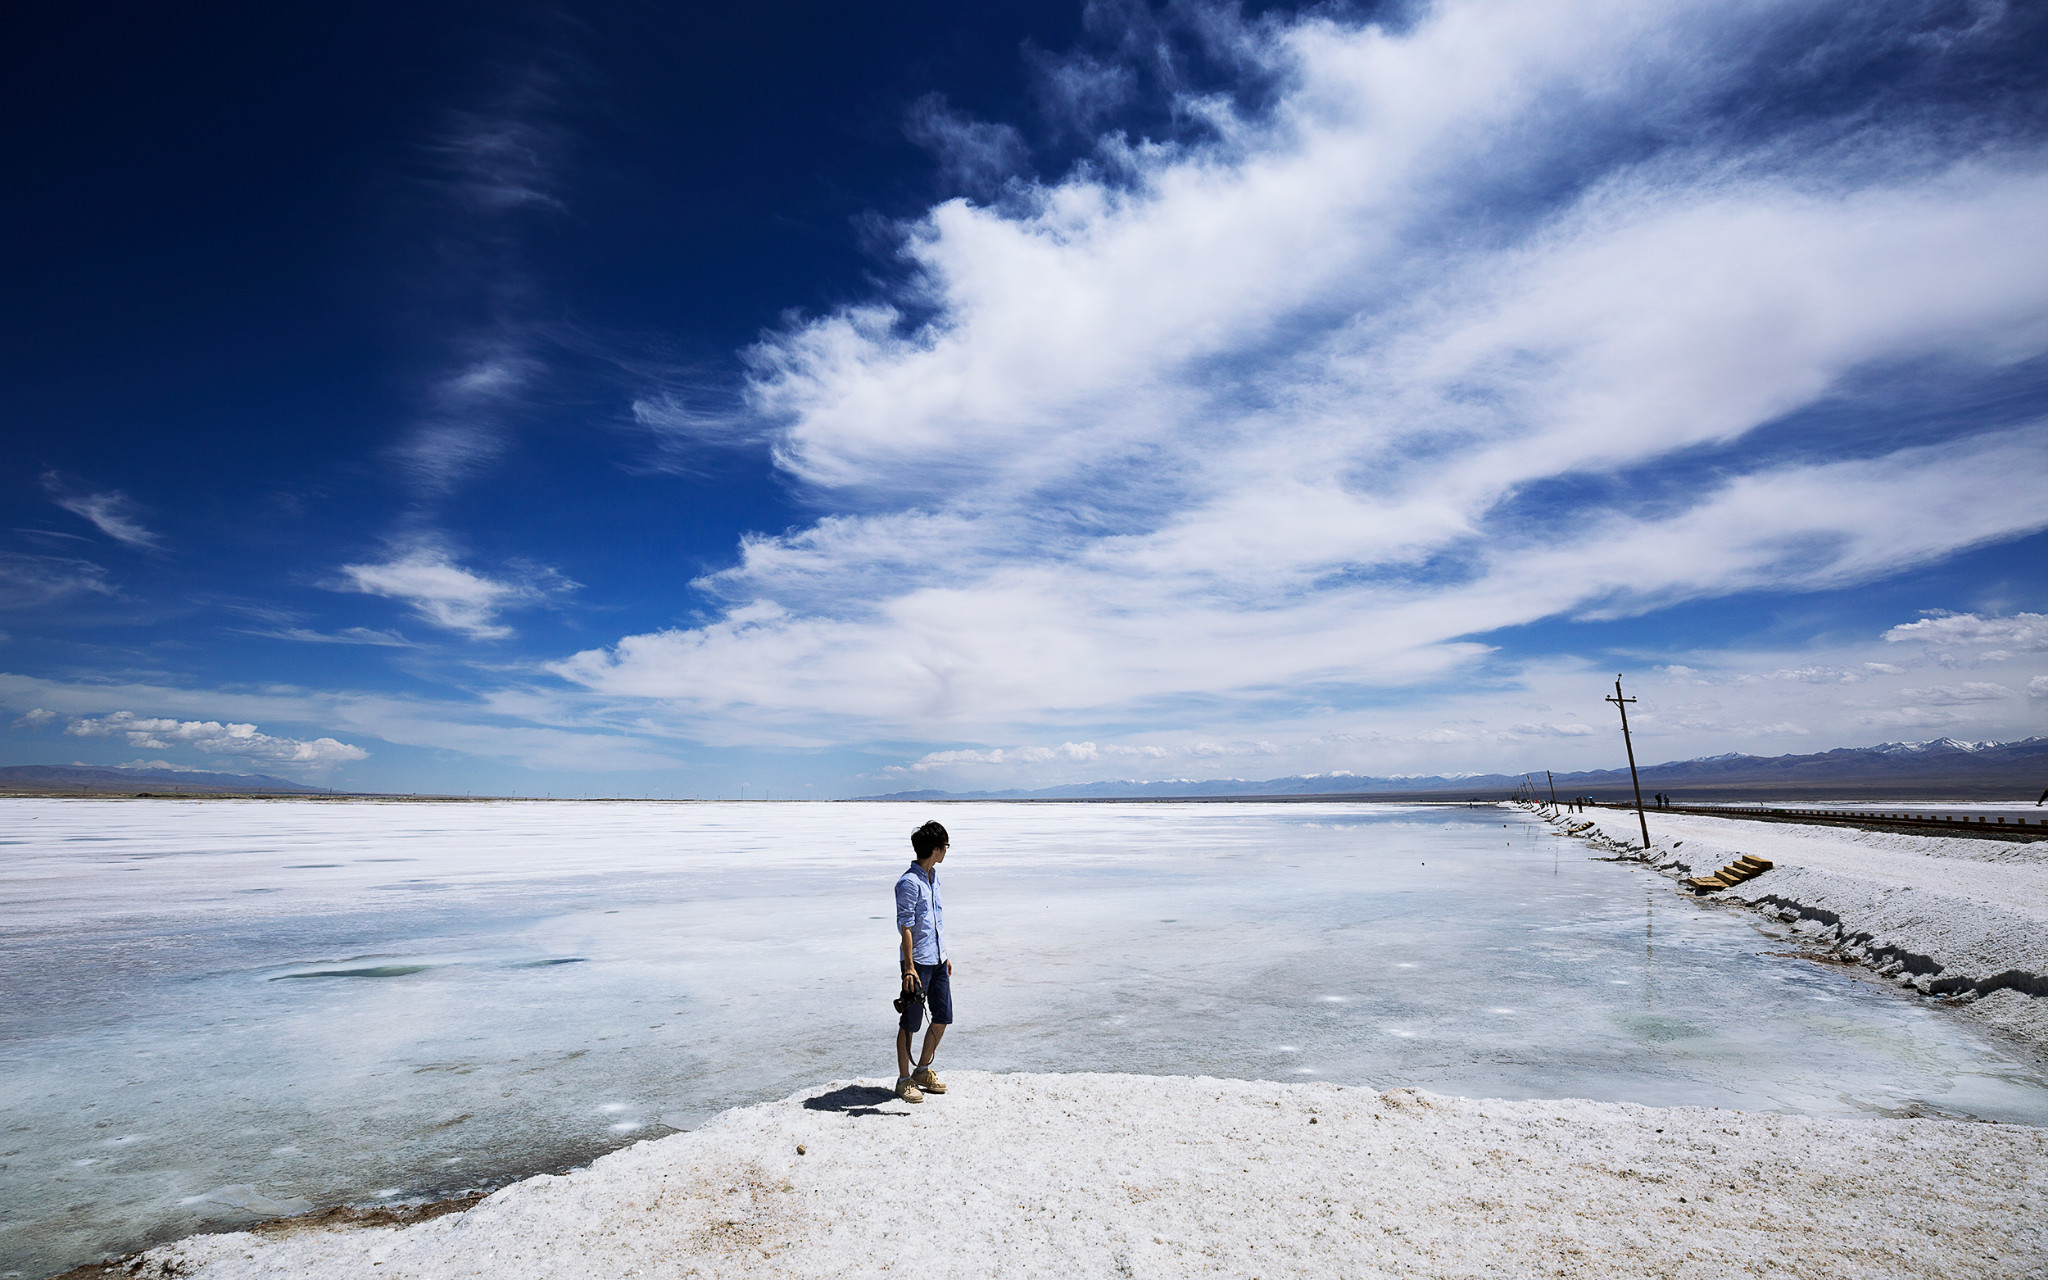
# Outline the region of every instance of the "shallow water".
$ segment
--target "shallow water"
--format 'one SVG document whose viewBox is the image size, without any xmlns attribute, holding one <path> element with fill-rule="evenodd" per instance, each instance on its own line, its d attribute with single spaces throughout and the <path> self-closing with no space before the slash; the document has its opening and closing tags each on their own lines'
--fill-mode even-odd
<svg viewBox="0 0 2048 1280">
<path fill-rule="evenodd" d="M 1745 914 L 1675 896 L 1667 883 L 1501 809 L 1370 805 L 458 804 L 0 800 L 0 1092 L 10 1128 L 0 1162 L 0 1274 L 45 1275 L 100 1254 L 311 1204 L 444 1195 L 549 1168 L 836 1077 L 892 1075 L 894 944 L 889 892 L 914 825 L 936 814 L 955 835 L 944 883 L 959 1021 L 940 1064 L 992 1070 L 1093 1070 L 1400 1084 L 1474 1096 L 1591 1098 L 1836 1115 L 1909 1110 L 2048 1124 L 2048 1087 L 1963 1021 L 1854 973 L 1765 954 L 1782 948 Z"/>
</svg>

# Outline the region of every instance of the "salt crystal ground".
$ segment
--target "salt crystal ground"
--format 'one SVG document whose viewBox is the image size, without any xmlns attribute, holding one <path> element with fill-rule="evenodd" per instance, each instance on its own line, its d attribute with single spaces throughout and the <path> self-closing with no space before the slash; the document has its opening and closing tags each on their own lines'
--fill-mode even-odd
<svg viewBox="0 0 2048 1280">
<path fill-rule="evenodd" d="M 465 1211 L 411 1225 L 340 1228 L 303 1219 L 181 1240 L 98 1272 L 160 1278 L 771 1276 L 1644 1276 L 1987 1277 L 2048 1275 L 2048 1128 L 1908 1118 L 1818 1116 L 1581 1101 L 1472 1101 L 1412 1091 L 1160 1076 L 960 1073 L 949 1095 L 912 1108 L 869 1081 L 818 1085 L 783 1101 L 726 1112 L 693 1132 L 635 1145 L 568 1176 L 527 1178 Z M 1707 915 L 1731 921 L 1753 908 L 1789 923 L 1806 944 L 1868 963 L 1920 995 L 1944 995 L 2043 1046 L 2042 997 L 2027 992 L 2048 969 L 2048 847 L 1672 816 L 1658 818 L 1650 861 L 1674 879 L 1755 852 L 1777 867 L 1710 902 Z M 1725 1009 L 1738 997 L 1724 984 L 1697 984 L 1665 998 Z M 1612 849 L 1635 830 L 1602 814 L 1608 833 L 1583 833 Z M 1536 1040 L 1571 1040 L 1574 1030 L 1551 1017 Z"/>
<path fill-rule="evenodd" d="M 948 1095 L 911 1107 L 870 1083 L 842 1083 L 724 1114 L 701 1130 L 641 1143 L 567 1176 L 539 1176 L 500 1191 L 472 1210 L 408 1227 L 199 1236 L 143 1254 L 125 1274 L 210 1280 L 287 1276 L 331 1278 L 807 1276 L 1034 1277 L 1068 1276 L 1427 1277 L 1534 1276 L 2024 1277 L 2048 1274 L 2048 1130 L 1921 1119 L 1835 1119 L 1574 1101 L 1482 1102 L 1421 1093 L 1199 1078 L 961 1073 Z"/>
</svg>

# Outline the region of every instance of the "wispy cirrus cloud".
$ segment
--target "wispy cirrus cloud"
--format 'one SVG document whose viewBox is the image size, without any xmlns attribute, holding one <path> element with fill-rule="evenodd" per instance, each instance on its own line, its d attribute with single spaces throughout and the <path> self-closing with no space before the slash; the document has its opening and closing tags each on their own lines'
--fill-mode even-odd
<svg viewBox="0 0 2048 1280">
<path fill-rule="evenodd" d="M 1028 173 L 1029 150 L 1020 132 L 1011 125 L 973 119 L 953 109 L 941 95 L 931 94 L 919 99 L 908 112 L 905 131 L 912 141 L 929 150 L 939 162 L 940 180 L 949 191 L 988 196 Z"/>
<path fill-rule="evenodd" d="M 418 214 L 432 229 L 433 255 L 420 274 L 420 287 L 436 306 L 450 306 L 465 318 L 452 324 L 446 364 L 422 384 L 419 420 L 387 452 L 425 501 L 447 494 L 500 458 L 549 373 L 547 329 L 531 315 L 534 287 L 522 246 L 535 221 L 564 213 L 560 168 L 574 139 L 555 119 L 561 75 L 537 64 L 511 72 L 501 90 L 480 105 L 450 111 L 419 148 L 429 165 L 417 188 L 429 198 Z"/>
<path fill-rule="evenodd" d="M 1581 0 L 1543 7 L 1451 0 L 1399 28 L 1319 16 L 1210 29 L 1268 93 L 1248 107 L 1216 95 L 1178 104 L 1207 135 L 1153 145 L 1105 133 L 1094 160 L 1055 182 L 1014 182 L 998 206 L 949 201 L 901 229 L 901 288 L 781 330 L 752 350 L 750 396 L 782 467 L 822 511 L 810 526 L 745 541 L 737 564 L 698 583 L 723 609 L 706 624 L 635 635 L 555 664 L 562 677 L 610 698 L 658 703 L 675 724 L 1004 741 L 1143 723 L 1189 729 L 1238 715 L 1271 726 L 1446 680 L 1485 658 L 1487 634 L 1549 618 L 1609 619 L 1745 591 L 1842 588 L 2048 526 L 2048 418 L 2027 415 L 1885 433 L 1828 428 L 1826 408 L 1885 413 L 1860 390 L 1877 372 L 1911 371 L 1937 399 L 2048 353 L 2048 148 L 1983 101 L 1962 113 L 1881 90 L 1854 102 L 1803 93 L 1888 64 L 1937 79 L 2014 36 L 1995 14 L 1948 20 L 1917 5 L 1747 3 L 1719 8 Z M 1487 732 L 1557 731 L 1558 721 L 1500 720 Z"/>
<path fill-rule="evenodd" d="M 128 547 L 144 550 L 161 549 L 162 539 L 143 524 L 140 505 L 120 490 L 91 492 L 78 490 L 53 470 L 44 472 L 42 482 L 52 501 L 59 507 L 87 521 L 102 534 Z"/>
<path fill-rule="evenodd" d="M 416 647 L 413 642 L 393 631 L 357 626 L 330 632 L 324 632 L 304 627 L 287 627 L 268 630 L 244 629 L 243 634 L 290 640 L 304 643 L 350 645 L 395 648 L 407 648 Z"/>
<path fill-rule="evenodd" d="M 507 87 L 487 108 L 450 111 L 442 128 L 424 144 L 423 150 L 437 162 L 438 182 L 452 192 L 456 200 L 474 212 L 488 215 L 528 209 L 560 211 L 564 208 L 556 185 L 560 158 L 570 143 L 569 133 L 551 119 L 560 78 L 534 65 L 514 76 Z"/>
<path fill-rule="evenodd" d="M 422 494 L 444 495 L 502 455 L 507 447 L 505 425 L 523 412 L 528 394 L 545 367 L 534 353 L 531 336 L 509 325 L 471 339 L 466 360 L 436 380 L 427 392 L 428 412 L 391 451 L 392 458 Z"/>
<path fill-rule="evenodd" d="M 71 557 L 0 552 L 0 609 L 9 611 L 43 607 L 71 598 L 114 595 L 115 591 L 104 568 L 93 562 Z"/>
</svg>

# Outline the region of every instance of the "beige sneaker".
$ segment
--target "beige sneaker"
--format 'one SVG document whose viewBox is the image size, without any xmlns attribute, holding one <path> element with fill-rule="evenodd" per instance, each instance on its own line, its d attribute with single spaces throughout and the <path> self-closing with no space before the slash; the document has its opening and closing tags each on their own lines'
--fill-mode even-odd
<svg viewBox="0 0 2048 1280">
<path fill-rule="evenodd" d="M 898 1083 L 896 1093 L 899 1098 L 908 1103 L 921 1103 L 924 1099 L 923 1093 L 912 1078 L 901 1078 Z"/>
<path fill-rule="evenodd" d="M 910 1080 L 927 1094 L 944 1094 L 948 1091 L 946 1084 L 940 1080 L 930 1066 L 916 1068 Z"/>
</svg>

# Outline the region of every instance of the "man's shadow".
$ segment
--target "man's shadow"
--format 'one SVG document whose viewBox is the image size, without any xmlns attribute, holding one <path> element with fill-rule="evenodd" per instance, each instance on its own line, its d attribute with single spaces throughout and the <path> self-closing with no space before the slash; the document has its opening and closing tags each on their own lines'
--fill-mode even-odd
<svg viewBox="0 0 2048 1280">
<path fill-rule="evenodd" d="M 804 1100 L 803 1107 L 810 1110 L 836 1112 L 853 1116 L 900 1116 L 908 1113 L 877 1110 L 878 1105 L 896 1099 L 896 1094 L 888 1089 L 875 1086 L 848 1085 Z"/>
</svg>

